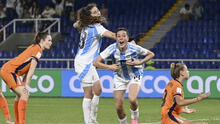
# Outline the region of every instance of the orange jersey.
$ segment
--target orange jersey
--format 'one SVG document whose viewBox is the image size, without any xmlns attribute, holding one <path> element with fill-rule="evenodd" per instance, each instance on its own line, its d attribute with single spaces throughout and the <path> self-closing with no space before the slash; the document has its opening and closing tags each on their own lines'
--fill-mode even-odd
<svg viewBox="0 0 220 124">
<path fill-rule="evenodd" d="M 29 70 L 31 62 L 32 59 L 36 59 L 34 60 L 39 61 L 42 54 L 42 48 L 37 44 L 33 44 L 35 45 L 31 45 L 19 55 L 6 63 L 3 65 L 2 69 L 7 70 L 7 71 L 15 73 L 20 76 L 26 74 Z"/>
<path fill-rule="evenodd" d="M 162 107 L 161 112 L 162 118 L 165 117 L 167 117 L 171 119 L 172 121 L 174 117 L 174 122 L 175 120 L 174 116 L 177 115 L 178 115 L 183 111 L 183 107 L 178 105 L 175 100 L 175 96 L 182 96 L 184 99 L 184 96 L 183 87 L 181 83 L 175 80 L 171 80 L 167 85 L 164 92 L 163 99 Z"/>
</svg>

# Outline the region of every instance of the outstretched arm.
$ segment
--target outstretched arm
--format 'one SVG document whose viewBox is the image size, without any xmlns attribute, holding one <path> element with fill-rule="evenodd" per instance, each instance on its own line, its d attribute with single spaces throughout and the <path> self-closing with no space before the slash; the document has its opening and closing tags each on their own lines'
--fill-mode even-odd
<svg viewBox="0 0 220 124">
<path fill-rule="evenodd" d="M 105 37 L 112 38 L 110 39 L 116 40 L 116 34 L 108 30 L 104 32 L 102 36 Z"/>
<path fill-rule="evenodd" d="M 181 96 L 176 96 L 175 99 L 177 104 L 183 106 L 184 106 L 198 102 L 208 97 L 209 95 L 210 97 L 210 93 L 206 93 L 202 94 L 199 94 L 196 98 L 190 99 L 185 99 Z"/>
</svg>

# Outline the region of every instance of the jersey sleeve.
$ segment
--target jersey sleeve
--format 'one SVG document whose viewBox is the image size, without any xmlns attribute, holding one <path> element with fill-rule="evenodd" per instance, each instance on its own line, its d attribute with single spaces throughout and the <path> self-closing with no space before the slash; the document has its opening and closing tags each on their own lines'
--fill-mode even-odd
<svg viewBox="0 0 220 124">
<path fill-rule="evenodd" d="M 104 32 L 106 32 L 108 30 L 100 24 L 98 24 L 96 25 L 97 31 L 99 36 L 103 36 Z"/>
<path fill-rule="evenodd" d="M 106 48 L 103 52 L 100 53 L 100 56 L 103 58 L 101 59 L 105 59 L 109 57 L 115 50 L 115 45 L 110 45 L 110 46 Z"/>
<path fill-rule="evenodd" d="M 41 49 L 35 46 L 34 48 L 33 46 L 31 57 L 35 59 L 37 61 L 39 61 L 42 55 L 42 51 L 40 50 Z"/>
<path fill-rule="evenodd" d="M 149 50 L 146 49 L 138 45 L 136 45 L 137 49 L 137 53 L 141 55 L 147 55 L 149 51 Z"/>
<path fill-rule="evenodd" d="M 183 96 L 183 90 L 181 86 L 176 85 L 176 86 L 173 87 L 173 95 L 174 97 L 179 96 Z"/>
</svg>

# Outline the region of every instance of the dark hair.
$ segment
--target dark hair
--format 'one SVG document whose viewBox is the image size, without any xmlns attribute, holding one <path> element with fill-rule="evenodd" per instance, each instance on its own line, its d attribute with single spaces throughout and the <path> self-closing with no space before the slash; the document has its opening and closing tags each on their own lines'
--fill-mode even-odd
<svg viewBox="0 0 220 124">
<path fill-rule="evenodd" d="M 180 77 L 180 71 L 183 71 L 185 64 L 183 63 L 171 63 L 170 69 L 172 78 L 175 79 L 179 77 Z"/>
<path fill-rule="evenodd" d="M 79 22 L 79 27 L 78 25 L 79 30 L 82 30 L 82 28 L 88 26 L 92 24 L 99 23 L 107 23 L 107 22 L 106 18 L 102 16 L 98 17 L 95 17 L 91 16 L 91 10 L 93 7 L 97 7 L 98 6 L 94 3 L 91 3 L 86 6 L 78 10 L 77 15 L 77 19 Z"/>
<path fill-rule="evenodd" d="M 34 44 L 39 44 L 42 38 L 43 40 L 49 35 L 51 35 L 47 32 L 38 32 L 35 37 L 34 42 Z"/>
<path fill-rule="evenodd" d="M 129 33 L 127 29 L 125 28 L 118 28 L 115 33 L 116 33 L 116 35 L 117 37 L 117 33 L 120 31 L 125 31 L 129 37 Z"/>
</svg>

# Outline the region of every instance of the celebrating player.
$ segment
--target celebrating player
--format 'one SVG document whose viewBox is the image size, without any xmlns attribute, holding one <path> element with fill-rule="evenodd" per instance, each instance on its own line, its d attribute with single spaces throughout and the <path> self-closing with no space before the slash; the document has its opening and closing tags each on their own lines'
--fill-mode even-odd
<svg viewBox="0 0 220 124">
<path fill-rule="evenodd" d="M 99 67 L 97 68 L 109 69 L 115 71 L 114 78 L 114 93 L 115 103 L 116 109 L 120 123 L 121 124 L 127 124 L 127 118 L 123 107 L 124 99 L 124 95 L 129 84 L 129 96 L 131 115 L 131 123 L 134 124 L 138 124 L 139 111 L 138 108 L 137 97 L 139 92 L 141 81 L 143 74 L 143 64 L 149 60 L 154 56 L 154 53 L 150 51 L 135 44 L 131 43 L 128 42 L 129 38 L 127 29 L 123 28 L 119 28 L 116 32 L 116 39 L 117 43 L 115 43 L 106 48 L 94 62 L 94 66 Z M 110 65 L 108 65 L 101 62 L 108 57 L 111 57 L 114 64 Z M 139 55 L 141 55 L 145 56 L 144 59 L 138 59 Z"/>
<path fill-rule="evenodd" d="M 78 74 L 84 91 L 84 97 L 82 105 L 83 107 L 84 118 L 84 122 L 85 124 L 92 123 L 97 123 L 96 119 L 97 117 L 97 111 L 99 100 L 99 94 L 100 96 L 102 90 L 101 89 L 100 81 L 96 70 L 92 63 L 95 58 L 99 55 L 99 51 L 101 46 L 101 37 L 106 37 L 110 38 L 115 39 L 115 34 L 108 30 L 104 28 L 101 24 L 106 22 L 106 20 L 101 14 L 99 10 L 96 5 L 97 4 L 89 4 L 85 7 L 81 8 L 78 12 L 78 21 L 73 25 L 74 27 L 79 29 L 81 33 L 80 39 L 80 43 L 78 52 L 75 58 L 75 70 Z"/>
</svg>

